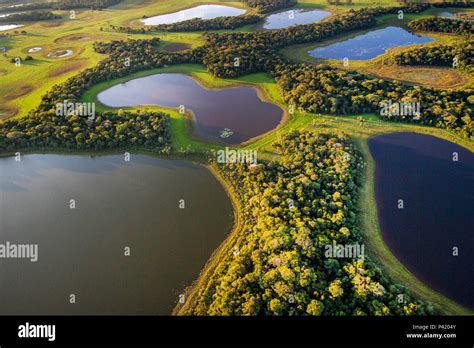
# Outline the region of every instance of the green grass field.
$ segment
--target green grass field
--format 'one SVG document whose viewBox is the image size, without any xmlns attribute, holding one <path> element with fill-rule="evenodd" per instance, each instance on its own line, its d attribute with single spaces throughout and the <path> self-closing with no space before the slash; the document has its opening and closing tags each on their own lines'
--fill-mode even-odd
<svg viewBox="0 0 474 348">
<path fill-rule="evenodd" d="M 132 35 L 99 30 L 110 25 L 132 25 L 144 15 L 150 16 L 188 7 L 198 3 L 210 3 L 206 1 L 185 0 L 177 1 L 139 1 L 127 0 L 117 6 L 101 11 L 78 11 L 76 20 L 64 19 L 27 25 L 17 30 L 26 30 L 27 34 L 0 39 L 0 46 L 5 46 L 9 49 L 0 58 L 0 117 L 22 117 L 39 104 L 41 96 L 56 84 L 60 84 L 83 69 L 93 66 L 104 57 L 92 50 L 92 42 L 132 38 L 148 38 L 156 35 Z M 276 137 L 292 129 L 307 129 L 319 132 L 346 132 L 353 138 L 368 164 L 361 193 L 359 214 L 360 224 L 370 249 L 370 254 L 394 281 L 406 285 L 414 295 L 432 302 L 446 314 L 472 314 L 472 312 L 430 289 L 413 276 L 390 252 L 381 237 L 377 221 L 373 179 L 374 164 L 367 146 L 367 139 L 378 134 L 401 131 L 425 133 L 452 141 L 474 151 L 474 143 L 460 138 L 444 130 L 428 127 L 382 121 L 372 114 L 362 115 L 364 122 L 360 123 L 355 116 L 334 116 L 313 114 L 296 111 L 293 115 L 287 114 L 278 128 L 241 146 L 259 150 L 259 158 L 264 160 L 279 159 L 270 146 Z M 206 88 L 222 88 L 240 84 L 250 85 L 258 89 L 261 98 L 277 104 L 287 111 L 287 106 L 281 97 L 276 83 L 269 75 L 262 73 L 249 75 L 235 79 L 219 79 L 208 73 L 204 67 L 196 65 L 181 65 L 140 72 L 127 77 L 98 84 L 83 94 L 83 100 L 97 103 L 97 110 L 102 111 L 109 108 L 97 102 L 96 95 L 111 86 L 135 78 L 162 72 L 179 72 L 191 75 Z M 129 110 L 144 109 L 166 111 L 171 117 L 173 154 L 179 157 L 183 149 L 190 148 L 197 153 L 193 159 L 205 161 L 205 154 L 219 146 L 195 138 L 192 134 L 192 124 L 187 116 L 183 116 L 174 109 L 151 106 L 140 106 Z M 194 47 L 202 44 L 201 33 L 161 33 L 155 36 L 162 38 L 163 47 L 173 43 L 184 43 Z M 399 4 L 393 0 L 365 1 L 355 0 L 353 6 L 330 7 L 335 12 L 365 6 L 391 6 Z M 297 61 L 316 62 L 303 55 L 311 45 L 305 45 L 283 51 L 287 56 Z M 17 67 L 8 61 L 12 58 L 26 56 L 28 48 L 43 47 L 41 52 L 30 54 L 35 58 Z M 52 49 L 70 49 L 74 51 L 72 56 L 65 58 L 53 58 L 45 56 Z M 370 71 L 385 57 L 381 57 L 367 63 L 358 63 L 350 68 Z M 327 7 L 327 1 L 301 0 L 301 6 Z M 437 42 L 453 42 L 454 37 L 447 35 L 436 35 Z M 387 16 L 380 21 L 380 26 L 392 22 L 394 17 Z M 209 267 L 220 258 L 217 250 L 208 263 Z M 238 223 L 228 240 L 218 249 L 222 251 L 226 244 L 238 230 Z M 243 6 L 239 2 L 213 1 L 213 3 L 222 2 L 236 6 Z M 472 76 L 468 76 L 466 84 L 472 84 Z M 66 17 L 67 12 L 57 12 Z M 419 17 L 411 15 L 408 19 Z M 335 65 L 339 62 L 328 62 Z"/>
</svg>

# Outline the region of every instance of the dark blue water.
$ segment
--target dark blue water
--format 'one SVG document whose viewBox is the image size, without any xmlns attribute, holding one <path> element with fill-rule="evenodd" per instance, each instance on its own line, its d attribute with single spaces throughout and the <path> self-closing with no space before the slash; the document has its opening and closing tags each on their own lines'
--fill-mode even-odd
<svg viewBox="0 0 474 348">
<path fill-rule="evenodd" d="M 369 139 L 369 147 L 375 162 L 375 190 L 379 221 L 383 238 L 394 255 L 414 274 L 427 285 L 459 303 L 474 310 L 474 154 L 468 150 L 450 142 L 431 136 L 412 133 L 393 133 Z M 398 199 L 403 199 L 404 209 L 398 209 Z M 457 163 L 452 160 L 454 151 L 458 153 L 459 159 Z M 459 256 L 453 256 L 453 247 L 459 248 Z"/>
<path fill-rule="evenodd" d="M 327 46 L 319 47 L 309 51 L 310 56 L 317 58 L 334 59 L 341 60 L 345 58 L 356 60 L 366 60 L 371 59 L 385 53 L 388 49 L 407 45 L 428 43 L 435 40 L 427 36 L 419 36 L 411 33 L 402 28 L 390 26 L 382 29 L 378 29 L 343 41 L 334 43 Z"/>
</svg>

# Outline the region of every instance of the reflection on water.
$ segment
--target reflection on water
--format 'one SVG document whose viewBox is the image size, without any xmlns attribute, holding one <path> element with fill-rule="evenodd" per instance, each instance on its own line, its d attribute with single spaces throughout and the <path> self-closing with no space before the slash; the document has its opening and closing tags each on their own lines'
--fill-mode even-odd
<svg viewBox="0 0 474 348">
<path fill-rule="evenodd" d="M 385 53 L 388 49 L 407 45 L 428 43 L 435 40 L 427 36 L 419 36 L 411 33 L 402 28 L 390 26 L 382 29 L 378 29 L 343 41 L 334 43 L 327 46 L 319 47 L 309 51 L 310 56 L 317 58 L 334 59 L 341 60 L 345 58 L 356 60 L 366 60 L 371 59 Z"/>
<path fill-rule="evenodd" d="M 125 162 L 122 155 L 105 156 L 51 155 L 25 155 L 19 163 L 12 158 L 0 158 L 0 244 L 10 243 L 38 244 L 38 262 L 21 259 L 0 259 L 0 314 L 169 314 L 176 303 L 179 294 L 198 277 L 199 272 L 211 254 L 224 239 L 231 227 L 233 218 L 232 206 L 223 188 L 205 167 L 190 162 L 166 160 L 131 154 L 131 162 Z M 76 295 L 76 304 L 69 304 L 69 294 Z M 75 201 L 76 209 L 70 209 L 70 199 Z M 180 209 L 178 202 L 184 198 L 184 209 Z M 130 248 L 130 256 L 124 256 L 126 246 Z"/>
<path fill-rule="evenodd" d="M 178 107 L 182 105 L 187 109 L 192 110 L 195 116 L 195 133 L 199 136 L 212 140 L 232 144 L 239 143 L 274 129 L 280 122 L 283 112 L 279 107 L 271 103 L 264 102 L 259 98 L 255 88 L 245 86 L 220 89 L 206 89 L 189 76 L 182 74 L 171 74 L 167 73 L 153 75 L 129 81 L 112 87 L 98 94 L 98 100 L 105 105 L 116 107 L 121 107 L 151 104 L 169 107 Z M 230 133 L 225 133 L 226 129 L 230 129 Z"/>
<path fill-rule="evenodd" d="M 300 25 L 314 23 L 318 22 L 332 14 L 328 11 L 318 10 L 293 9 L 272 14 L 267 17 L 263 26 L 264 29 L 279 29 L 288 27 L 294 25 Z"/>
<path fill-rule="evenodd" d="M 229 6 L 217 5 L 201 5 L 195 7 L 168 14 L 160 15 L 144 19 L 141 21 L 146 25 L 152 25 L 167 24 L 179 22 L 196 18 L 205 19 L 211 19 L 223 16 L 235 16 L 240 15 L 246 12 L 245 10 Z"/>
</svg>

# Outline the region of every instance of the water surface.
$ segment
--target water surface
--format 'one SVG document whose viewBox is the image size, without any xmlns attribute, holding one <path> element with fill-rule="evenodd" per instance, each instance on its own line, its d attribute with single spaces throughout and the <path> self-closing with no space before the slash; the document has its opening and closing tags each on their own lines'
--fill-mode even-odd
<svg viewBox="0 0 474 348">
<path fill-rule="evenodd" d="M 21 259 L 0 259 L 0 315 L 25 314 L 169 314 L 183 289 L 192 283 L 216 247 L 224 240 L 232 225 L 232 205 L 220 184 L 205 167 L 190 162 L 166 160 L 131 154 L 131 162 L 125 162 L 122 154 L 96 157 L 72 155 L 25 155 L 19 163 L 10 158 L 0 158 L 0 243 L 38 243 L 39 257 L 37 262 Z M 76 294 L 76 304 L 69 304 L 69 294 Z M 70 209 L 70 199 L 75 199 L 76 209 Z M 130 256 L 124 256 L 124 247 L 130 247 Z M 180 199 L 184 199 L 184 209 L 179 208 Z"/>
<path fill-rule="evenodd" d="M 317 58 L 332 59 L 336 59 L 341 60 L 345 58 L 356 60 L 366 60 L 374 58 L 385 53 L 388 49 L 403 46 L 427 43 L 435 40 L 427 36 L 419 36 L 411 33 L 402 28 L 390 26 L 385 28 L 374 30 L 368 32 L 343 41 L 337 42 L 329 45 L 316 48 L 308 52 L 310 56 Z"/>
<path fill-rule="evenodd" d="M 473 232 L 474 220 L 473 208 L 474 198 L 474 153 L 455 144 L 432 136 L 411 133 L 393 133 L 369 139 L 369 147 L 375 162 L 375 191 L 380 225 L 383 238 L 394 255 L 414 274 L 433 289 L 474 310 L 474 236 Z M 459 247 L 459 256 L 453 256 L 453 247 Z M 458 153 L 459 158 L 457 162 L 452 161 L 454 151 Z M 398 199 L 403 199 L 403 209 L 398 208 Z"/>
<path fill-rule="evenodd" d="M 4 25 L 0 25 L 0 31 L 5 31 L 18 28 L 24 26 L 22 25 L 11 24 L 8 24 Z"/>
<path fill-rule="evenodd" d="M 124 107 L 151 104 L 169 107 L 178 107 L 182 105 L 188 110 L 192 110 L 195 116 L 194 129 L 195 134 L 206 139 L 232 144 L 239 143 L 267 132 L 275 128 L 279 123 L 283 115 L 283 110 L 274 104 L 262 101 L 259 97 L 255 88 L 245 86 L 220 89 L 206 89 L 189 76 L 184 74 L 170 73 L 163 73 L 136 79 L 114 86 L 98 94 L 97 99 L 105 105 L 115 107 Z"/>
<path fill-rule="evenodd" d="M 141 21 L 146 25 L 150 25 L 169 24 L 188 20 L 196 18 L 205 19 L 211 19 L 223 16 L 235 16 L 240 15 L 246 12 L 246 10 L 233 7 L 229 6 L 219 5 L 200 5 L 195 7 L 167 14 L 160 15 L 144 19 Z"/>
<path fill-rule="evenodd" d="M 295 25 L 300 25 L 314 23 L 318 22 L 327 17 L 331 15 L 331 13 L 327 11 L 319 10 L 292 9 L 272 14 L 266 17 L 265 22 L 263 26 L 264 29 L 279 29 L 284 28 Z"/>
</svg>

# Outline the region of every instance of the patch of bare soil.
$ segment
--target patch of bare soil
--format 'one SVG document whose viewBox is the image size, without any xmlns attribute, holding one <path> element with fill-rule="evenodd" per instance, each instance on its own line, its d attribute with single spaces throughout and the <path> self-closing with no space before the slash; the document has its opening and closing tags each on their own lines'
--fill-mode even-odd
<svg viewBox="0 0 474 348">
<path fill-rule="evenodd" d="M 163 51 L 168 52 L 175 52 L 190 49 L 191 47 L 191 45 L 186 43 L 172 43 L 163 47 Z"/>
<path fill-rule="evenodd" d="M 30 93 L 33 89 L 33 87 L 26 85 L 27 86 L 22 86 L 16 91 L 4 96 L 4 99 L 7 100 L 12 100 L 26 95 Z"/>
</svg>

